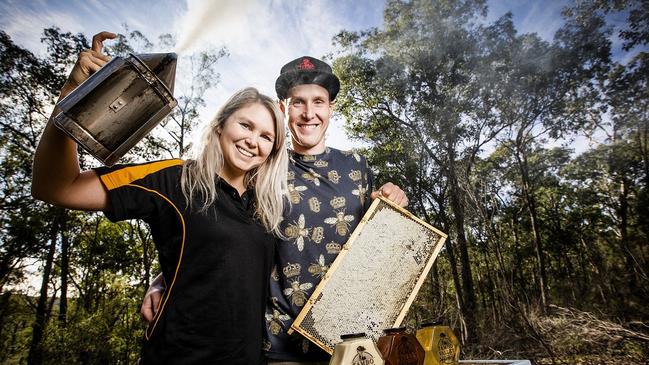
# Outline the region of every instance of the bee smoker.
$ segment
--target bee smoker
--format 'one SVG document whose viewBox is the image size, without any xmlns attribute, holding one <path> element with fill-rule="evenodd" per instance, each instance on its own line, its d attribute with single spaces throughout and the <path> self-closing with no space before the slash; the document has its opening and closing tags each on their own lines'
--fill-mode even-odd
<svg viewBox="0 0 649 365">
<path fill-rule="evenodd" d="M 111 60 L 57 104 L 62 111 L 54 117 L 54 124 L 75 140 L 92 155 L 106 165 L 112 165 L 140 140 L 164 118 L 168 115 L 177 104 L 173 94 L 177 57 L 175 53 L 139 54 L 131 54 L 127 57 L 116 57 Z"/>
</svg>

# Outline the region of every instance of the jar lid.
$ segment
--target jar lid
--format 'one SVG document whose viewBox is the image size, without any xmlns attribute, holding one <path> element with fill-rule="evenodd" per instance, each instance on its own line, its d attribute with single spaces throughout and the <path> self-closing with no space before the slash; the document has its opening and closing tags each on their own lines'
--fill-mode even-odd
<svg viewBox="0 0 649 365">
<path fill-rule="evenodd" d="M 420 325 L 420 328 L 436 326 L 441 326 L 443 325 L 443 321 L 439 320 L 435 320 L 437 321 L 431 321 L 425 322 Z"/>
<path fill-rule="evenodd" d="M 356 338 L 361 338 L 366 336 L 366 334 L 364 333 L 355 333 L 351 334 L 344 334 L 339 337 L 342 339 L 342 340 Z"/>
</svg>

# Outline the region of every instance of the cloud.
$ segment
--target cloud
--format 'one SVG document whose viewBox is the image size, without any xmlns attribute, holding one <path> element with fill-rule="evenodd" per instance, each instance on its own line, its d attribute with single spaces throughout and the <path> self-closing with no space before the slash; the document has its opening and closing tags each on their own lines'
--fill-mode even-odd
<svg viewBox="0 0 649 365">
<path fill-rule="evenodd" d="M 19 7 L 11 3 L 5 3 L 0 6 L 0 11 L 11 16 L 4 16 L 0 25 L 5 32 L 10 35 L 14 42 L 34 52 L 41 54 L 45 52 L 45 47 L 40 41 L 44 27 L 57 26 L 65 25 L 65 31 L 78 32 L 82 32 L 84 29 L 78 18 L 71 14 L 56 10 L 43 11 L 38 9 Z"/>
<path fill-rule="evenodd" d="M 343 0 L 339 1 L 311 0 L 306 1 L 288 0 L 190 0 L 186 2 L 170 0 L 135 2 L 127 0 L 104 2 L 97 0 L 73 0 L 64 2 L 40 0 L 33 2 L 6 0 L 0 2 L 0 27 L 10 35 L 15 42 L 44 56 L 45 49 L 40 40 L 43 28 L 55 25 L 66 31 L 83 33 L 89 38 L 96 32 L 104 30 L 123 32 L 122 24 L 127 23 L 130 30 L 139 30 L 153 42 L 161 33 L 172 33 L 180 42 L 187 41 L 187 54 L 226 46 L 231 56 L 220 60 L 217 67 L 221 77 L 221 84 L 205 96 L 208 106 L 201 114 L 201 119 L 206 120 L 212 116 L 220 104 L 235 91 L 246 86 L 253 86 L 274 97 L 274 82 L 282 65 L 291 60 L 304 55 L 321 57 L 333 50 L 331 38 L 342 29 L 357 30 L 381 24 L 383 3 L 370 0 Z M 176 87 L 182 87 L 183 80 L 190 80 L 190 68 L 181 57 L 178 67 Z M 345 139 L 341 123 L 335 122 L 330 129 L 331 139 Z M 155 53 L 166 49 L 154 49 Z"/>
<path fill-rule="evenodd" d="M 335 2 L 320 0 L 305 1 L 247 0 L 234 7 L 231 2 L 199 0 L 190 0 L 187 4 L 187 12 L 178 17 L 173 28 L 179 39 L 184 40 L 180 48 L 185 48 L 189 52 L 195 52 L 225 45 L 230 53 L 230 57 L 219 62 L 219 67 L 222 78 L 221 86 L 206 95 L 207 107 L 201 114 L 201 120 L 209 120 L 219 105 L 238 89 L 248 86 L 253 86 L 275 98 L 274 83 L 281 67 L 290 60 L 306 55 L 321 57 L 333 50 L 332 37 L 342 29 L 366 29 L 369 25 L 358 20 L 380 19 L 382 9 L 375 6 L 368 7 L 366 2 L 358 6 L 356 2 Z M 333 147 L 348 148 L 352 145 L 345 136 L 340 119 L 332 123 L 329 133 L 329 142 Z M 369 18 L 366 13 L 374 13 Z"/>
<path fill-rule="evenodd" d="M 565 1 L 554 1 L 550 2 L 535 2 L 527 12 L 527 15 L 523 18 L 518 27 L 519 33 L 537 33 L 539 37 L 547 41 L 552 41 L 557 30 L 564 24 L 564 20 L 561 14 L 562 9 L 569 4 Z"/>
<path fill-rule="evenodd" d="M 251 19 L 251 14 L 255 9 L 252 5 L 252 0 L 242 0 L 238 2 L 219 0 L 220 1 L 197 0 L 189 0 L 187 4 L 187 12 L 178 20 L 176 28 L 179 35 L 177 49 L 179 53 L 196 48 L 200 49 L 202 43 L 210 43 L 210 40 L 235 41 L 242 30 L 247 31 L 251 30 L 243 28 L 249 25 L 247 22 Z"/>
<path fill-rule="evenodd" d="M 507 12 L 511 12 L 514 14 L 513 18 L 518 34 L 535 33 L 541 38 L 547 41 L 552 41 L 554 34 L 564 22 L 561 13 L 562 9 L 569 4 L 569 0 L 538 1 L 540 0 L 529 1 L 511 0 L 488 1 L 488 14 L 486 18 L 486 23 L 489 24 L 495 21 Z"/>
</svg>

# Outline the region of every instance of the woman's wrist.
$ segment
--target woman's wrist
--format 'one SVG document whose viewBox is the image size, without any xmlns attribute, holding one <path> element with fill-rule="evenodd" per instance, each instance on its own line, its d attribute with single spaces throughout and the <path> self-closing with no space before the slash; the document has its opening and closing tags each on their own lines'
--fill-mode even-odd
<svg viewBox="0 0 649 365">
<path fill-rule="evenodd" d="M 70 80 L 67 80 L 63 86 L 60 91 L 59 100 L 59 101 L 72 92 L 78 85 L 74 85 Z"/>
</svg>

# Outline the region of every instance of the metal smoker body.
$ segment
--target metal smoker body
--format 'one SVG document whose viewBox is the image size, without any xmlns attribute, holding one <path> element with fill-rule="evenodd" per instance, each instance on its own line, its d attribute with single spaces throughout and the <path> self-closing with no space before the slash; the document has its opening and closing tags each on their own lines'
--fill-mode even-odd
<svg viewBox="0 0 649 365">
<path fill-rule="evenodd" d="M 54 118 L 54 124 L 74 139 L 92 155 L 106 165 L 112 165 L 140 140 L 164 118 L 168 115 L 177 104 L 173 91 L 177 58 L 175 53 L 131 55 L 125 58 L 115 57 L 57 104 L 62 111 Z"/>
</svg>

